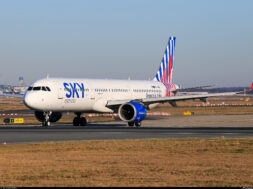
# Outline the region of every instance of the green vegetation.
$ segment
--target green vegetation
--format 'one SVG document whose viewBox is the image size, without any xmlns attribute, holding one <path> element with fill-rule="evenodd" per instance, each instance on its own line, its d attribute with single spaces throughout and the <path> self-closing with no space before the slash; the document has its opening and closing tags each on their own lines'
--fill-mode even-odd
<svg viewBox="0 0 253 189">
<path fill-rule="evenodd" d="M 100 141 L 63 142 L 32 144 L 4 145 L 0 146 L 0 185 L 5 187 L 18 186 L 213 186 L 234 186 L 232 187 L 242 186 L 253 187 L 253 139 L 155 139 L 151 140 L 122 140 Z"/>
</svg>

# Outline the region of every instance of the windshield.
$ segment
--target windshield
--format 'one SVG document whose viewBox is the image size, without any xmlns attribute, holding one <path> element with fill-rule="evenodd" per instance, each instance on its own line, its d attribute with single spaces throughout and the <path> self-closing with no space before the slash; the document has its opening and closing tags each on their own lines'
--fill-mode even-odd
<svg viewBox="0 0 253 189">
<path fill-rule="evenodd" d="M 51 89 L 47 86 L 39 86 L 31 87 L 31 86 L 26 90 L 31 91 L 42 91 L 40 90 L 45 91 L 51 91 Z"/>
</svg>

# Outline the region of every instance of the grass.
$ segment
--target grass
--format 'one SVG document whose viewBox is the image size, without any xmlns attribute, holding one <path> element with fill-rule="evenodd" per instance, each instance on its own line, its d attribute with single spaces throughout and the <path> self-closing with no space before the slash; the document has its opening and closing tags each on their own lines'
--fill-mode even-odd
<svg viewBox="0 0 253 189">
<path fill-rule="evenodd" d="M 156 186 L 224 186 L 231 186 L 235 187 L 240 186 L 253 186 L 253 139 L 153 139 L 151 140 L 128 140 L 94 141 L 71 142 L 31 144 L 5 145 L 0 146 L 0 185 L 5 187 L 20 186 Z"/>
<path fill-rule="evenodd" d="M 253 114 L 253 107 L 184 107 L 170 107 L 166 104 L 158 106 L 156 109 L 151 110 L 151 112 L 170 112 L 172 116 L 177 115 L 183 115 L 183 113 L 187 111 L 194 112 L 194 115 L 246 115 Z"/>
<path fill-rule="evenodd" d="M 19 110 L 28 110 L 28 108 L 23 104 L 23 100 L 22 98 L 8 97 L 1 97 L 0 100 L 0 111 L 10 111 L 14 110 L 12 111 Z"/>
</svg>

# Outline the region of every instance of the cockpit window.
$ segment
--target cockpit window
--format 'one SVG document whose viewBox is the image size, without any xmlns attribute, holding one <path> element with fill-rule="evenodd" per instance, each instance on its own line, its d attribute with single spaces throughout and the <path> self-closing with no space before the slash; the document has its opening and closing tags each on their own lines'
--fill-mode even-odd
<svg viewBox="0 0 253 189">
<path fill-rule="evenodd" d="M 35 87 L 34 86 L 33 91 L 37 91 L 41 90 L 41 87 Z"/>
<path fill-rule="evenodd" d="M 31 91 L 41 91 L 39 90 L 46 91 L 51 91 L 49 87 L 47 86 L 41 86 L 31 87 L 31 86 L 26 90 Z"/>
</svg>

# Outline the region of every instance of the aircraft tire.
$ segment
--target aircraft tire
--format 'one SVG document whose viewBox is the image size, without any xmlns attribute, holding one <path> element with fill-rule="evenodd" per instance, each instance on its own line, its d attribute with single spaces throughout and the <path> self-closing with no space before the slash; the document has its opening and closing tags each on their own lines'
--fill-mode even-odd
<svg viewBox="0 0 253 189">
<path fill-rule="evenodd" d="M 80 118 L 79 117 L 75 117 L 73 121 L 73 126 L 79 126 L 80 124 Z"/>
<path fill-rule="evenodd" d="M 87 121 L 85 117 L 81 117 L 83 118 L 80 118 L 80 126 L 86 126 L 87 125 Z"/>
<path fill-rule="evenodd" d="M 43 124 L 41 125 L 45 127 L 50 126 L 50 122 L 44 121 L 41 123 Z"/>
<path fill-rule="evenodd" d="M 128 122 L 128 126 L 131 127 L 135 126 L 134 125 L 134 122 Z"/>
<path fill-rule="evenodd" d="M 136 122 L 134 123 L 136 127 L 140 127 L 141 126 L 141 122 Z"/>
</svg>

